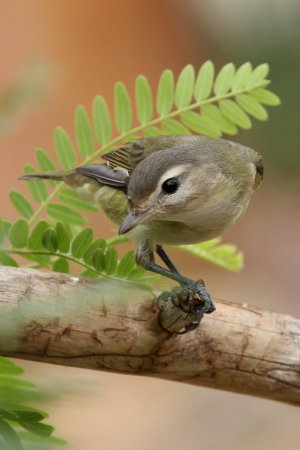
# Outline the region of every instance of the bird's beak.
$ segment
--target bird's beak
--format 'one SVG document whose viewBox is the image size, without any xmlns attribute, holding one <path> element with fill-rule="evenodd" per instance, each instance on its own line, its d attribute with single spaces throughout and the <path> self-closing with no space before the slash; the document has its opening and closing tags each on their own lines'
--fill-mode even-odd
<svg viewBox="0 0 300 450">
<path fill-rule="evenodd" d="M 150 208 L 146 210 L 134 210 L 130 211 L 120 226 L 118 234 L 121 235 L 126 233 L 130 231 L 140 224 L 142 223 L 150 217 L 152 216 L 152 212 Z"/>
</svg>

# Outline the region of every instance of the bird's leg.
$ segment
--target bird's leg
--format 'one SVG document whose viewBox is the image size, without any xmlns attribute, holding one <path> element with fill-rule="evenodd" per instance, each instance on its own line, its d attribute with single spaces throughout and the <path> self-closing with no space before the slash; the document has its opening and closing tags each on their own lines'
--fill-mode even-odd
<svg viewBox="0 0 300 450">
<path fill-rule="evenodd" d="M 160 257 L 162 260 L 170 270 L 171 272 L 179 274 L 178 270 L 170 259 L 161 245 L 156 245 L 156 252 Z"/>
<path fill-rule="evenodd" d="M 148 270 L 155 271 L 155 272 L 178 281 L 182 286 L 190 287 L 193 290 L 198 291 L 201 296 L 205 302 L 206 308 L 206 313 L 210 313 L 214 311 L 215 307 L 208 292 L 206 290 L 203 280 L 194 281 L 187 278 L 181 275 L 172 262 L 161 245 L 156 245 L 156 251 L 157 253 L 173 274 L 177 275 L 176 278 L 170 275 L 169 270 L 162 274 L 161 270 L 165 270 L 159 266 L 155 264 L 154 260 L 151 262 L 151 267 L 148 267 Z M 152 263 L 156 266 L 155 268 L 152 264 Z"/>
</svg>

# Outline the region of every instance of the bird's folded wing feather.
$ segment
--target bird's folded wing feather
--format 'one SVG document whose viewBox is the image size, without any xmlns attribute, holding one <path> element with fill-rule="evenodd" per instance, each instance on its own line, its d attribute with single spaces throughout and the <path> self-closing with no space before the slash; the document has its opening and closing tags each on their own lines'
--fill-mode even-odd
<svg viewBox="0 0 300 450">
<path fill-rule="evenodd" d="M 172 147 L 176 145 L 178 146 L 178 141 L 179 141 L 190 136 L 169 136 L 160 136 L 159 139 L 156 137 L 151 137 L 141 138 L 131 142 L 126 143 L 125 145 L 112 152 L 103 155 L 102 158 L 106 160 L 113 169 L 118 167 L 126 169 L 130 174 L 141 161 L 154 152 Z"/>
</svg>

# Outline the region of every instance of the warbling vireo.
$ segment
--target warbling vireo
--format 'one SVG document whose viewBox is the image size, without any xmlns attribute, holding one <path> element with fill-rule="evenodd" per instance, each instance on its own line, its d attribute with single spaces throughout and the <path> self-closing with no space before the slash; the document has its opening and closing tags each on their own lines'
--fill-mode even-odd
<svg viewBox="0 0 300 450">
<path fill-rule="evenodd" d="M 137 243 L 136 257 L 137 263 L 149 270 L 177 281 L 182 285 L 198 290 L 205 303 L 205 313 L 214 311 L 214 306 L 202 282 L 195 282 L 183 276 L 179 273 L 162 248 L 162 244 L 176 245 L 197 243 L 211 239 L 220 235 L 236 221 L 246 209 L 253 191 L 261 182 L 263 175 L 263 168 L 261 156 L 253 150 L 242 145 L 227 140 L 198 136 L 164 136 L 142 138 L 126 144 L 120 148 L 103 156 L 107 163 L 81 166 L 69 171 L 24 175 L 20 178 L 25 180 L 42 178 L 60 180 L 71 186 L 88 201 L 101 208 L 112 221 L 120 226 L 119 234 L 126 234 Z M 154 259 L 154 249 L 161 258 L 169 269 L 157 265 Z"/>
</svg>

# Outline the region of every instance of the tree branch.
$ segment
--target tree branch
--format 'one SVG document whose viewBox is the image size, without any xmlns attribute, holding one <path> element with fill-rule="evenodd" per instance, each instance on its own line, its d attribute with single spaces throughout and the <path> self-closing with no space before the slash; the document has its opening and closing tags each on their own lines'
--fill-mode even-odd
<svg viewBox="0 0 300 450">
<path fill-rule="evenodd" d="M 50 363 L 123 373 L 145 375 L 274 399 L 300 405 L 300 320 L 287 316 L 260 310 L 256 308 L 228 302 L 216 302 L 217 312 L 205 316 L 199 328 L 182 336 L 162 331 L 157 322 L 158 313 L 154 294 L 122 283 L 82 279 L 55 273 L 46 273 L 35 270 L 0 267 L 0 351 L 2 355 Z M 191 318 L 181 312 L 179 320 L 177 311 L 178 328 L 182 328 Z"/>
</svg>

